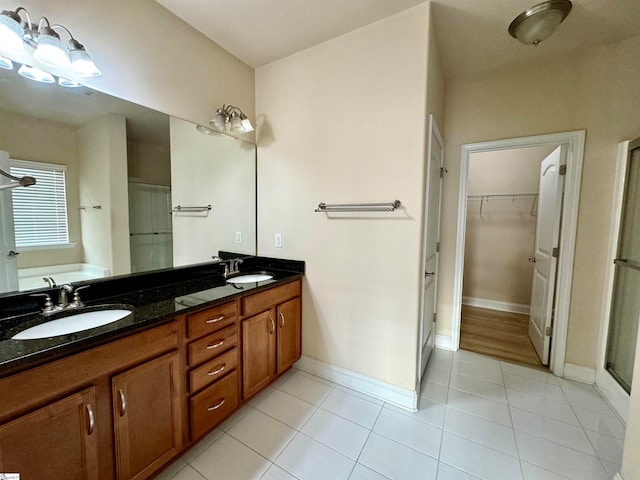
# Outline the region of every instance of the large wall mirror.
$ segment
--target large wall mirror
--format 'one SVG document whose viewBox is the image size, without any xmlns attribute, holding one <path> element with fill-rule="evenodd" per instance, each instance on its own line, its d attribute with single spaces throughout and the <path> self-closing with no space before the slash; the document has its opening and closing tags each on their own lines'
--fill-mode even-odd
<svg viewBox="0 0 640 480">
<path fill-rule="evenodd" d="M 194 124 L 84 87 L 66 88 L 59 85 L 38 83 L 22 77 L 14 70 L 0 69 L 0 167 L 17 175 L 32 172 L 37 181 L 35 186 L 1 189 L 8 180 L 0 176 L 0 294 L 46 287 L 49 282 L 64 283 L 206 262 L 220 250 L 256 254 L 256 161 L 254 145 L 222 134 L 201 133 Z M 66 242 L 64 235 L 64 219 L 68 230 Z M 64 188 L 57 182 L 61 176 L 64 180 Z"/>
</svg>

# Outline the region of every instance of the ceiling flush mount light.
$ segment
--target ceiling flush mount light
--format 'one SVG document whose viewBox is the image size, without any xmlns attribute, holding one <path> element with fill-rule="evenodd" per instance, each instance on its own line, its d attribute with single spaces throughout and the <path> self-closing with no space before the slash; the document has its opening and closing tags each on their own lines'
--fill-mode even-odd
<svg viewBox="0 0 640 480">
<path fill-rule="evenodd" d="M 523 44 L 536 46 L 542 41 L 549 37 L 567 16 L 571 10 L 572 4 L 570 0 L 549 0 L 528 9 L 513 20 L 509 26 L 508 30 L 511 36 L 517 39 Z"/>
<path fill-rule="evenodd" d="M 14 11 L 6 10 L 0 11 L 0 49 L 12 54 L 21 54 L 31 49 L 33 50 L 33 58 L 42 66 L 58 68 L 64 70 L 66 75 L 86 77 L 102 75 L 100 71 L 87 52 L 82 44 L 74 38 L 68 28 L 59 24 L 51 24 L 47 17 L 41 17 L 37 24 L 32 23 L 29 13 L 25 8 L 19 7 Z M 63 30 L 68 35 L 69 40 L 66 46 L 62 43 L 59 33 L 55 30 Z M 25 50 L 25 46 L 31 47 Z"/>
<path fill-rule="evenodd" d="M 214 118 L 208 123 L 215 129 L 221 132 L 229 130 L 238 133 L 245 133 L 253 131 L 254 129 L 251 123 L 245 114 L 237 107 L 223 104 L 221 108 L 218 109 Z"/>
</svg>

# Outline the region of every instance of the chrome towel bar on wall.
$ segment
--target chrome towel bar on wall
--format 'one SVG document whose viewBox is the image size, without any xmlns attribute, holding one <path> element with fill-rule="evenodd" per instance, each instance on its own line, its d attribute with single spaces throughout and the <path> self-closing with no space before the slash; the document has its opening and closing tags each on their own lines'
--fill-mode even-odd
<svg viewBox="0 0 640 480">
<path fill-rule="evenodd" d="M 393 212 L 402 205 L 398 199 L 392 202 L 380 203 L 358 203 L 336 204 L 327 204 L 323 202 L 319 204 L 315 212 L 326 212 L 324 213 L 333 212 Z"/>
<path fill-rule="evenodd" d="M 172 214 L 174 212 L 206 212 L 212 210 L 212 206 L 211 205 L 205 206 L 182 206 L 178 205 L 171 210 Z"/>
</svg>

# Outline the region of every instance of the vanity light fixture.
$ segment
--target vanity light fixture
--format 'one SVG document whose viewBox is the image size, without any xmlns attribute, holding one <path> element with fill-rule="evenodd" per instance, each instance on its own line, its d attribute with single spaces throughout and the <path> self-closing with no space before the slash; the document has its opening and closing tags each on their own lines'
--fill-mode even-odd
<svg viewBox="0 0 640 480">
<path fill-rule="evenodd" d="M 47 72 L 37 68 L 24 64 L 18 69 L 18 73 L 22 76 L 28 79 L 42 83 L 55 83 L 55 79 L 53 75 Z"/>
<path fill-rule="evenodd" d="M 33 58 L 42 65 L 67 70 L 70 75 L 85 77 L 102 75 L 100 71 L 86 51 L 83 45 L 74 38 L 69 29 L 62 25 L 56 24 L 51 25 L 47 17 L 41 17 L 36 25 L 32 23 L 29 13 L 24 7 L 18 7 L 15 11 L 5 10 L 0 11 L 0 48 L 12 54 L 23 54 L 26 46 L 33 50 Z M 56 30 L 64 30 L 70 38 L 65 48 Z M 21 17 L 22 13 L 26 20 Z"/>
<path fill-rule="evenodd" d="M 239 108 L 232 105 L 227 105 L 223 104 L 221 108 L 218 109 L 213 119 L 209 122 L 212 127 L 222 133 L 228 129 L 233 132 L 240 133 L 252 132 L 254 129 L 251 123 L 247 117 Z"/>
<path fill-rule="evenodd" d="M 551 35 L 565 18 L 567 17 L 572 8 L 572 4 L 570 0 L 549 0 L 532 7 L 528 9 L 513 20 L 509 26 L 508 30 L 511 36 L 517 39 L 523 44 L 536 46 Z"/>
</svg>

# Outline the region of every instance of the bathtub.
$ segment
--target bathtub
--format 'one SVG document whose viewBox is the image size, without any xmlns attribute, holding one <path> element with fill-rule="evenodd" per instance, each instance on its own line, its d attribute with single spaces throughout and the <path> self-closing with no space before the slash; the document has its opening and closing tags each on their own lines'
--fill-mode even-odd
<svg viewBox="0 0 640 480">
<path fill-rule="evenodd" d="M 46 287 L 47 283 L 42 278 L 51 276 L 57 285 L 65 284 L 79 281 L 105 277 L 110 276 L 110 270 L 95 265 L 80 263 L 75 264 L 58 265 L 18 269 L 19 289 L 24 290 Z"/>
</svg>

